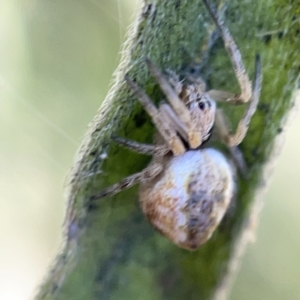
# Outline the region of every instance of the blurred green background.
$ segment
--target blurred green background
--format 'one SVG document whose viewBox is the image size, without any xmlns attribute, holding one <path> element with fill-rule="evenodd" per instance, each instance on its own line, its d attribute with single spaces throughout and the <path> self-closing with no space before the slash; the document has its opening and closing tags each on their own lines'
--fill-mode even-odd
<svg viewBox="0 0 300 300">
<path fill-rule="evenodd" d="M 138 0 L 88 0 L 84 1 L 34 0 L 2 0 L 0 4 L 0 156 L 0 299 L 28 299 L 33 296 L 37 285 L 41 280 L 59 247 L 61 240 L 60 236 L 66 202 L 63 196 L 64 181 L 86 128 L 108 91 L 112 73 L 118 65 L 120 46 L 124 40 L 127 26 L 133 21 L 139 5 Z M 277 165 L 273 180 L 266 197 L 255 244 L 249 246 L 230 299 L 238 300 L 271 299 L 300 299 L 300 134 L 300 118 L 298 114 L 289 129 L 284 150 Z"/>
</svg>

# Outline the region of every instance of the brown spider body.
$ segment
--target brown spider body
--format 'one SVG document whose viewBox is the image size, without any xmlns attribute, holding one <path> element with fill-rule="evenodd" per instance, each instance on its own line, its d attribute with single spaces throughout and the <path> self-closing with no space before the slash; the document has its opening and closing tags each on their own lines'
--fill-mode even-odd
<svg viewBox="0 0 300 300">
<path fill-rule="evenodd" d="M 140 187 L 139 197 L 141 206 L 144 213 L 152 225 L 165 236 L 179 246 L 191 250 L 195 250 L 209 239 L 226 212 L 235 191 L 235 187 L 234 174 L 231 166 L 223 154 L 216 150 L 211 148 L 207 148 L 200 150 L 191 150 L 186 152 L 182 155 L 176 157 L 172 156 L 166 157 L 164 163 L 164 171 L 153 179 L 142 183 Z"/>
<path fill-rule="evenodd" d="M 208 140 L 214 125 L 220 139 L 227 147 L 241 173 L 245 174 L 246 168 L 241 154 L 236 146 L 241 143 L 247 132 L 249 124 L 258 104 L 261 85 L 261 69 L 259 56 L 256 57 L 255 76 L 253 83 L 253 91 L 239 51 L 227 28 L 207 0 L 203 0 L 214 19 L 223 39 L 241 89 L 241 94 L 234 94 L 230 92 L 218 90 L 206 90 L 204 82 L 200 79 L 193 83 L 184 83 L 173 73 L 166 76 L 147 58 L 146 62 L 150 72 L 157 82 L 164 93 L 168 102 L 162 103 L 157 107 L 150 98 L 130 77 L 126 76 L 125 79 L 128 85 L 151 118 L 158 132 L 156 145 L 143 144 L 121 138 L 115 138 L 116 141 L 131 149 L 143 154 L 153 155 L 153 159 L 149 166 L 143 170 L 126 178 L 92 197 L 93 200 L 117 193 L 136 184 L 140 184 L 140 202 L 143 211 L 154 227 L 178 246 L 191 250 L 196 249 L 209 239 L 221 221 L 237 188 L 235 181 L 235 169 L 222 153 L 212 148 L 204 148 L 203 143 Z M 239 122 L 235 133 L 231 133 L 221 110 L 217 109 L 215 103 L 219 101 L 234 104 L 248 104 L 244 114 Z"/>
</svg>

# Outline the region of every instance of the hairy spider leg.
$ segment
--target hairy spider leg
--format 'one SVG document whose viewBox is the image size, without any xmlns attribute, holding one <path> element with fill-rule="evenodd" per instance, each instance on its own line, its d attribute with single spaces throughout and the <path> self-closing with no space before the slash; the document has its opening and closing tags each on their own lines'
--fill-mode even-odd
<svg viewBox="0 0 300 300">
<path fill-rule="evenodd" d="M 119 144 L 129 149 L 141 154 L 157 156 L 162 156 L 170 152 L 170 148 L 166 145 L 156 145 L 141 143 L 125 138 L 117 137 L 113 137 L 113 140 Z"/>
<path fill-rule="evenodd" d="M 184 123 L 183 124 L 169 104 L 163 103 L 164 104 L 160 104 L 159 109 L 160 114 L 163 118 L 164 120 L 170 124 L 171 124 L 171 127 L 175 129 L 178 134 L 186 141 L 188 141 L 188 130 Z"/>
<path fill-rule="evenodd" d="M 228 123 L 224 114 L 220 109 L 217 110 L 216 115 L 215 124 L 218 129 L 221 139 L 225 144 L 231 147 L 239 145 L 245 137 L 247 133 L 251 119 L 255 112 L 256 111 L 259 100 L 261 88 L 262 78 L 261 65 L 260 56 L 256 54 L 255 67 L 255 76 L 254 80 L 253 87 L 252 101 L 250 101 L 246 110 L 243 116 L 239 122 L 236 130 L 234 134 L 231 134 L 228 127 Z"/>
<path fill-rule="evenodd" d="M 147 57 L 146 62 L 151 73 L 158 83 L 160 87 L 166 96 L 172 107 L 175 113 L 183 124 L 186 126 L 187 130 L 186 134 L 188 137 L 188 141 L 190 148 L 194 149 L 198 147 L 202 144 L 202 140 L 201 131 L 195 125 L 192 121 L 190 113 L 186 106 L 179 97 L 168 81 L 163 75 L 157 67 L 153 64 L 149 58 Z"/>
<path fill-rule="evenodd" d="M 177 156 L 184 153 L 186 150 L 181 140 L 178 136 L 175 130 L 170 126 L 165 121 L 161 116 L 158 110 L 152 101 L 146 93 L 136 84 L 127 76 L 124 77 L 126 81 L 129 86 L 135 94 L 142 105 L 151 118 L 156 127 L 164 139 L 166 143 L 170 146 L 170 148 L 175 156 Z"/>
<path fill-rule="evenodd" d="M 109 195 L 111 196 L 116 194 L 123 190 L 131 187 L 144 181 L 149 180 L 150 180 L 160 174 L 163 168 L 162 164 L 158 163 L 153 163 L 140 172 L 134 174 L 125 178 L 119 182 L 113 185 L 99 193 L 94 195 L 90 198 L 91 202 L 102 198 Z"/>
<path fill-rule="evenodd" d="M 230 102 L 236 104 L 241 104 L 246 103 L 251 100 L 252 91 L 251 82 L 245 68 L 242 58 L 241 54 L 236 44 L 227 27 L 225 26 L 224 21 L 219 15 L 209 0 L 203 0 L 204 3 L 211 15 L 219 30 L 224 41 L 224 44 L 229 56 L 234 69 L 235 75 L 237 79 L 241 89 L 241 93 L 237 95 L 226 91 L 216 90 L 210 90 L 208 93 L 211 97 L 217 101 L 223 101 Z"/>
</svg>

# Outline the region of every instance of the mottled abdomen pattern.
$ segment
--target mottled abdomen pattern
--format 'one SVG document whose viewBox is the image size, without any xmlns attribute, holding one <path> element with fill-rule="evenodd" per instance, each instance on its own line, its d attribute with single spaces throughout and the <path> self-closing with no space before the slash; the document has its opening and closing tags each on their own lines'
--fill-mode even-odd
<svg viewBox="0 0 300 300">
<path fill-rule="evenodd" d="M 191 150 L 178 157 L 172 157 L 166 161 L 165 170 L 161 175 L 152 180 L 142 184 L 140 190 L 140 200 L 142 209 L 146 216 L 156 229 L 180 247 L 192 250 L 196 249 L 208 240 L 222 219 L 235 193 L 235 186 L 234 175 L 230 164 L 222 153 L 214 149 L 208 148 L 199 150 Z"/>
</svg>

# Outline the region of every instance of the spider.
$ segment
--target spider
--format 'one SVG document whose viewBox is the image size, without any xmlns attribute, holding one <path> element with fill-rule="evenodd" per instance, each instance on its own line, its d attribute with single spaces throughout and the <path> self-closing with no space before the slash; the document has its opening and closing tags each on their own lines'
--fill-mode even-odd
<svg viewBox="0 0 300 300">
<path fill-rule="evenodd" d="M 241 143 L 247 132 L 250 121 L 257 108 L 261 86 L 261 70 L 260 57 L 256 55 L 253 89 L 242 60 L 241 54 L 229 31 L 211 5 L 207 0 L 203 0 L 218 28 L 224 41 L 225 47 L 230 57 L 241 92 L 236 95 L 227 91 L 215 90 L 206 91 L 205 83 L 201 80 L 196 83 L 185 83 L 179 80 L 177 75 L 172 73 L 166 78 L 150 59 L 146 59 L 147 66 L 167 98 L 168 103 L 161 103 L 158 108 L 141 88 L 126 75 L 125 79 L 128 85 L 151 118 L 158 131 L 155 140 L 155 145 L 144 144 L 122 138 L 113 138 L 119 143 L 139 153 L 153 155 L 150 165 L 143 170 L 126 178 L 92 197 L 93 200 L 117 193 L 136 184 L 140 184 L 139 199 L 142 210 L 152 225 L 160 232 L 178 246 L 190 250 L 195 250 L 209 239 L 222 219 L 231 201 L 236 194 L 235 169 L 232 164 L 221 152 L 213 148 L 204 147 L 203 143 L 209 139 L 214 124 L 221 140 L 234 154 L 236 146 Z M 218 101 L 234 104 L 248 104 L 244 114 L 240 121 L 234 134 L 230 133 L 225 117 L 222 111 L 215 106 Z"/>
</svg>

